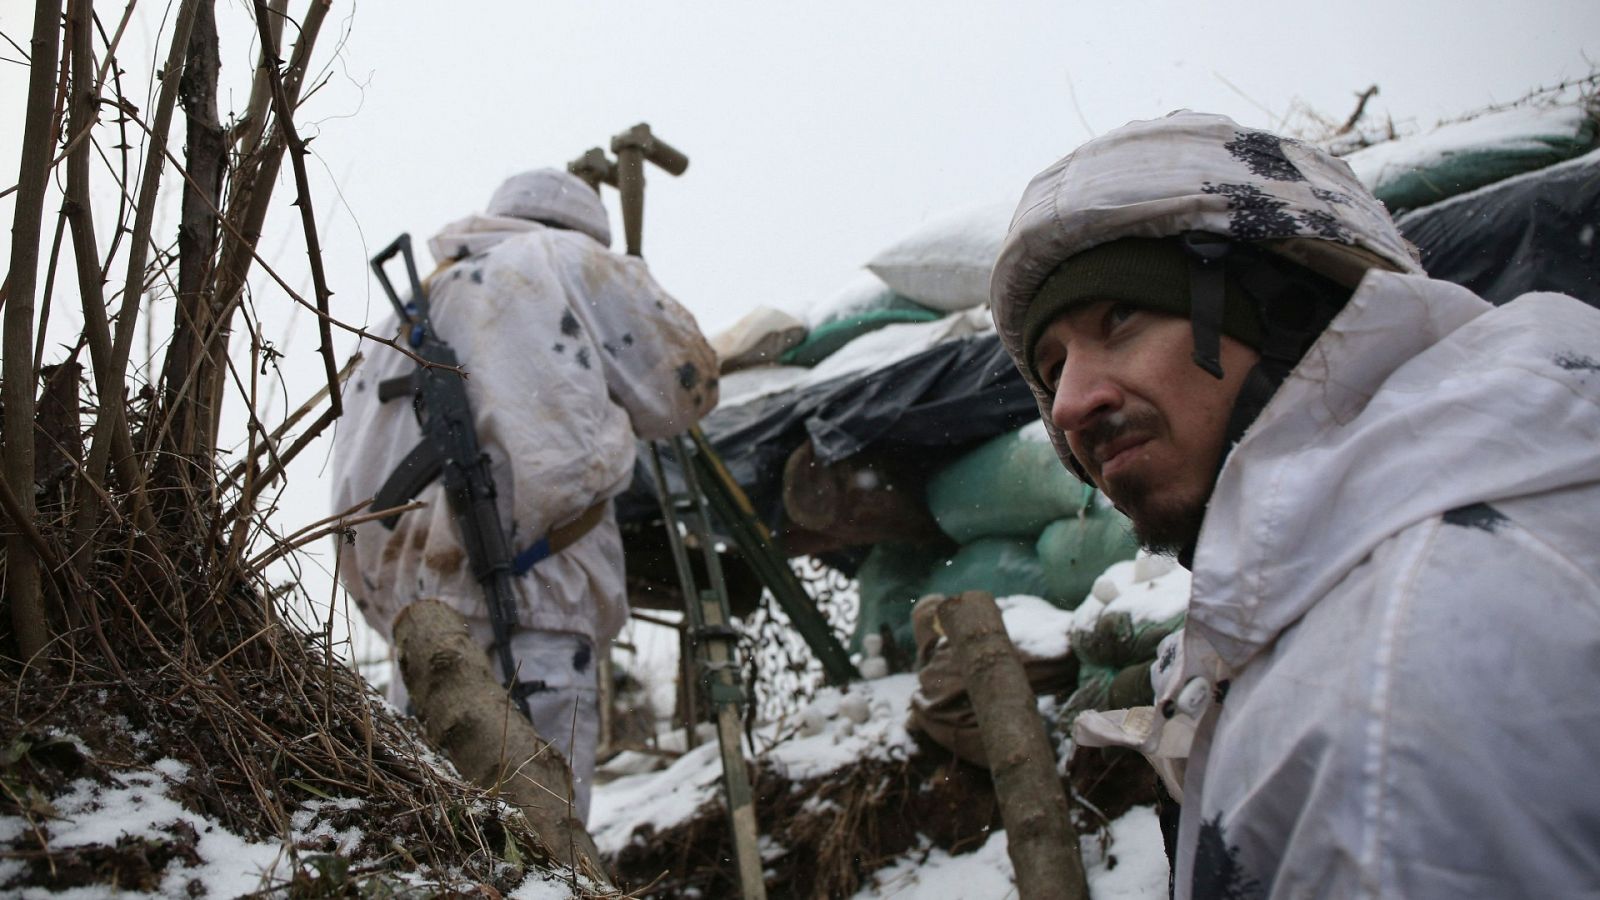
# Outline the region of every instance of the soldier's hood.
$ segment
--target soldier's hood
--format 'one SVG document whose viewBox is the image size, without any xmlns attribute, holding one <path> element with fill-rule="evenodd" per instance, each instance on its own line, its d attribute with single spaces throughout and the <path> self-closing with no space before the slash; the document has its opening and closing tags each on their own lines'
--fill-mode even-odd
<svg viewBox="0 0 1600 900">
<path fill-rule="evenodd" d="M 1179 111 L 1160 119 L 1133 122 L 1087 143 L 1036 176 L 1023 194 L 991 276 L 992 314 L 1001 340 L 1015 362 L 1024 359 L 1022 340 L 1027 310 L 1045 279 L 1067 258 L 1100 244 L 1126 237 L 1160 238 L 1198 230 L 1259 243 L 1352 289 L 1370 268 L 1421 274 L 1422 269 L 1386 211 L 1341 160 L 1301 142 L 1242 127 L 1226 116 Z M 1036 397 L 1058 452 L 1067 458 L 1063 437 L 1049 420 L 1049 397 L 1033 373 L 1018 365 Z"/>
</svg>

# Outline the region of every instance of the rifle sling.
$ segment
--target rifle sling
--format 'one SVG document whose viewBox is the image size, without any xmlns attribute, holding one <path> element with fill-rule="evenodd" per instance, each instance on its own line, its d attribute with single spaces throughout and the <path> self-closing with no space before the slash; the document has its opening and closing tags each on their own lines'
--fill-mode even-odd
<svg viewBox="0 0 1600 900">
<path fill-rule="evenodd" d="M 589 533 L 603 521 L 609 504 L 609 500 L 601 500 L 585 510 L 576 518 L 551 530 L 546 536 L 536 541 L 518 554 L 512 561 L 513 573 L 519 577 L 525 574 L 544 559 L 559 553 Z"/>
</svg>

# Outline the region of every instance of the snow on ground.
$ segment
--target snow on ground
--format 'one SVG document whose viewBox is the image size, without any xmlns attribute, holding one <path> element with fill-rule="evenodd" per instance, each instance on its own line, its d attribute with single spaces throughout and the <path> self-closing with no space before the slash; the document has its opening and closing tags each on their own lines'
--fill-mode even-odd
<svg viewBox="0 0 1600 900">
<path fill-rule="evenodd" d="M 781 740 L 762 757 L 792 781 L 819 778 L 870 759 L 894 759 L 915 749 L 905 723 L 916 676 L 903 674 L 851 685 L 847 690 L 825 688 L 800 714 L 798 723 L 756 729 L 757 745 Z M 721 769 L 718 749 L 713 741 L 694 749 L 665 770 L 622 778 L 596 787 L 589 826 L 602 853 L 618 853 L 640 825 L 649 824 L 656 834 L 688 819 L 705 803 L 719 797 Z M 1005 834 L 997 831 L 975 852 L 955 856 L 926 844 L 876 873 L 856 896 L 857 900 L 958 900 L 1016 897 Z M 1138 806 L 1110 825 L 1108 841 L 1094 835 L 1084 839 L 1082 849 L 1092 900 L 1155 900 L 1166 897 L 1167 863 L 1154 810 Z M 1018 596 L 998 600 L 1009 634 L 1032 654 L 1066 653 L 1068 628 L 1076 614 L 1058 610 L 1039 598 Z M 1152 597 L 1168 598 L 1187 577 L 1167 572 L 1137 586 Z M 1165 607 L 1142 599 L 1120 604 L 1138 617 L 1161 614 Z M 1133 586 L 1133 563 L 1128 563 L 1117 579 Z"/>
<path fill-rule="evenodd" d="M 976 852 L 955 856 L 936 848 L 913 852 L 873 874 L 872 883 L 857 893 L 854 900 L 999 900 L 1016 897 L 1006 833 L 997 830 Z M 1082 837 L 1080 845 L 1091 900 L 1164 900 L 1167 896 L 1167 862 L 1156 814 L 1150 807 L 1135 807 L 1110 824 L 1109 839 L 1104 845 L 1097 836 Z"/>
<path fill-rule="evenodd" d="M 51 847 L 59 849 L 98 844 L 112 846 L 123 837 L 168 839 L 180 822 L 194 829 L 200 864 L 192 869 L 176 863 L 168 866 L 157 897 L 194 897 L 188 886 L 197 880 L 205 889 L 205 897 L 234 897 L 282 883 L 288 875 L 288 861 L 279 842 L 254 842 L 234 835 L 217 822 L 183 808 L 168 792 L 187 779 L 187 767 L 172 759 L 157 761 L 150 771 L 123 773 L 119 785 L 104 785 L 82 778 L 52 804 L 59 817 L 49 821 Z M 24 887 L 18 897 L 33 898 L 145 897 L 149 894 L 112 890 L 104 884 L 56 893 L 43 885 Z M 0 842 L 12 841 L 29 827 L 21 817 L 0 816 Z M 0 883 L 5 883 L 25 867 L 19 860 L 4 860 L 0 862 Z"/>
<path fill-rule="evenodd" d="M 867 759 L 897 759 L 909 754 L 915 746 L 904 724 L 916 684 L 915 676 L 908 674 L 853 684 L 846 690 L 825 687 L 800 714 L 798 723 L 769 724 L 755 730 L 757 746 L 773 745 L 763 758 L 791 781 L 817 778 Z M 662 771 L 627 776 L 595 787 L 588 827 L 602 853 L 616 853 L 627 844 L 636 828 L 649 823 L 658 833 L 690 818 L 701 805 L 719 795 L 722 770 L 719 750 L 714 740 L 690 751 Z"/>
<path fill-rule="evenodd" d="M 50 846 L 57 851 L 96 845 L 112 848 L 125 838 L 184 843 L 184 829 L 192 829 L 195 839 L 192 866 L 180 856 L 166 864 L 160 884 L 153 892 L 118 890 L 105 883 L 61 890 L 46 884 L 29 885 L 10 895 L 22 900 L 76 900 L 138 898 L 236 897 L 271 889 L 282 889 L 307 854 L 298 863 L 287 847 L 327 836 L 342 854 L 354 851 L 363 836 L 356 828 L 336 831 L 323 820 L 323 814 L 360 808 L 360 799 L 308 800 L 291 816 L 289 841 L 251 840 L 233 833 L 217 821 L 186 809 L 171 794 L 189 779 L 188 767 L 171 758 L 157 761 L 149 770 L 120 772 L 114 785 L 81 778 L 52 800 L 53 814 L 48 823 Z M 511 900 L 564 900 L 572 895 L 567 878 L 561 874 L 532 872 L 518 888 L 506 896 Z M 0 816 L 0 844 L 7 844 L 25 834 L 30 825 L 20 816 Z M 8 883 L 27 870 L 25 862 L 15 859 L 0 859 L 0 884 Z M 400 879 L 421 886 L 429 884 L 409 873 L 396 873 Z"/>
</svg>

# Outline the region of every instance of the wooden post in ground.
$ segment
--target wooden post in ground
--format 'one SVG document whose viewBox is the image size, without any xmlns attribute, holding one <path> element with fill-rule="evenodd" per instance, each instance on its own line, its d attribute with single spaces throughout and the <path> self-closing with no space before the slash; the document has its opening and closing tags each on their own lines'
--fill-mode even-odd
<svg viewBox="0 0 1600 900">
<path fill-rule="evenodd" d="M 394 632 L 402 676 L 428 739 L 445 752 L 463 776 L 477 785 L 498 791 L 507 801 L 519 807 L 557 860 L 605 884 L 607 880 L 592 838 L 572 812 L 572 775 L 567 759 L 535 731 L 491 671 L 488 654 L 471 637 L 464 617 L 438 601 L 424 600 L 409 605 L 395 621 Z"/>
<path fill-rule="evenodd" d="M 954 648 L 977 719 L 994 783 L 1021 900 L 1086 900 L 1088 894 L 1077 836 L 1032 689 L 991 594 L 971 590 L 942 604 L 937 619 Z"/>
</svg>

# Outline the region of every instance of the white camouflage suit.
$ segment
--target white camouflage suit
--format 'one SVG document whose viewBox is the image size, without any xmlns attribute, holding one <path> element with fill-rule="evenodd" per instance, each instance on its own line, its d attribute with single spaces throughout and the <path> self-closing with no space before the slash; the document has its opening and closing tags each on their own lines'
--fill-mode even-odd
<svg viewBox="0 0 1600 900">
<path fill-rule="evenodd" d="M 430 280 L 431 321 L 461 359 L 480 444 L 489 457 L 504 523 L 515 553 L 599 503 L 607 503 L 604 519 L 572 545 L 539 563 L 517 581 L 515 652 L 520 680 L 545 684 L 528 697 L 536 729 L 565 753 L 573 765 L 578 813 L 586 818 L 597 734 L 595 653 L 606 649 L 627 619 L 622 542 L 608 501 L 631 483 L 636 438 L 657 439 L 684 432 L 717 404 L 717 359 L 689 313 L 655 283 L 641 259 L 610 252 L 607 214 L 592 189 L 568 173 L 547 169 L 516 175 L 496 192 L 486 212 L 447 225 L 428 245 L 442 267 Z M 340 546 L 337 573 L 367 619 L 387 640 L 397 615 L 415 599 L 437 598 L 463 613 L 484 647 L 492 641 L 485 597 L 471 573 L 441 485 L 436 482 L 417 496 L 427 507 L 403 514 L 392 532 L 375 521 L 358 526 L 353 546 Z M 379 402 L 377 383 L 413 372 L 416 363 L 387 347 L 369 344 L 366 359 L 349 379 L 335 442 L 333 507 L 340 512 L 371 499 L 421 437 L 409 398 Z M 391 684 L 390 699 L 404 708 L 406 690 L 397 673 Z"/>
<path fill-rule="evenodd" d="M 1168 721 L 1196 726 L 1183 791 L 1175 871 L 1177 898 L 1600 898 L 1600 782 L 1594 775 L 1600 723 L 1600 313 L 1563 294 L 1529 294 L 1497 308 L 1466 290 L 1422 275 L 1387 216 L 1341 161 L 1216 116 L 1181 113 L 1109 132 L 1038 177 L 1025 195 L 993 276 L 996 326 L 1016 359 L 1024 311 L 1043 277 L 1069 255 L 1104 241 L 1197 229 L 1260 241 L 1357 289 L 1225 459 L 1198 538 L 1187 629 L 1158 663 L 1155 710 L 1084 716 L 1075 738 L 1136 746 L 1157 757 L 1174 753 Z"/>
</svg>

